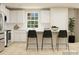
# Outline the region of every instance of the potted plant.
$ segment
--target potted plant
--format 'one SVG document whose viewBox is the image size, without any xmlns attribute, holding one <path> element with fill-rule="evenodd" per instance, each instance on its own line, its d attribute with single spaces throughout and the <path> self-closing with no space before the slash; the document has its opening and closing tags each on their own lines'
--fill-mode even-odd
<svg viewBox="0 0 79 59">
<path fill-rule="evenodd" d="M 53 26 L 51 27 L 53 31 L 57 31 L 58 29 L 58 27 L 57 26 Z"/>
<path fill-rule="evenodd" d="M 69 26 L 68 24 L 70 33 L 69 38 L 69 43 L 74 43 L 75 41 L 74 29 L 75 23 L 75 19 L 76 18 L 73 17 L 69 18 Z"/>
</svg>

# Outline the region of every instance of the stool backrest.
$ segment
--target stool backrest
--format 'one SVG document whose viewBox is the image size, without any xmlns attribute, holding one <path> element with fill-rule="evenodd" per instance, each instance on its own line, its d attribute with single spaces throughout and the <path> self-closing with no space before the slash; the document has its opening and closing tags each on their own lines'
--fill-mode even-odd
<svg viewBox="0 0 79 59">
<path fill-rule="evenodd" d="M 37 33 L 36 30 L 29 30 L 28 33 L 28 37 L 33 38 L 37 37 Z"/>
<path fill-rule="evenodd" d="M 44 30 L 43 35 L 43 37 L 48 37 L 46 38 L 52 37 L 52 33 L 51 30 Z"/>
<path fill-rule="evenodd" d="M 67 37 L 67 30 L 60 30 L 58 34 L 58 37 L 65 38 Z"/>
</svg>

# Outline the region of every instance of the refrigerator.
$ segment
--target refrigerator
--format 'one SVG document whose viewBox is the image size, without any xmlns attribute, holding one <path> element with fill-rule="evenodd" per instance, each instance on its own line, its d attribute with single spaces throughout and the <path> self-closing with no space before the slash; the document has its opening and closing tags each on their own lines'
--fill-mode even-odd
<svg viewBox="0 0 79 59">
<path fill-rule="evenodd" d="M 0 13 L 0 51 L 1 53 L 4 49 L 5 43 L 4 36 L 3 23 L 4 20 L 3 15 L 4 14 Z"/>
</svg>

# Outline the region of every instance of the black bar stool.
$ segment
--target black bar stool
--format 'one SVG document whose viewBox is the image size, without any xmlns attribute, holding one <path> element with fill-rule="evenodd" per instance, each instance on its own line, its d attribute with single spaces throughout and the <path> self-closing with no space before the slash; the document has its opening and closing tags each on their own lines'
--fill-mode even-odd
<svg viewBox="0 0 79 59">
<path fill-rule="evenodd" d="M 68 41 L 67 37 L 68 39 L 67 31 L 65 30 L 60 30 L 58 34 L 57 46 L 57 50 L 59 50 L 59 39 L 61 38 L 65 39 L 65 43 L 60 43 L 62 44 L 66 44 L 66 49 L 68 46 L 68 51 L 69 49 Z"/>
<path fill-rule="evenodd" d="M 27 45 L 26 49 L 27 51 L 28 47 L 29 38 L 36 38 L 36 39 L 37 51 L 38 49 L 38 42 L 36 30 L 29 30 L 28 33 L 27 41 Z"/>
<path fill-rule="evenodd" d="M 51 45 L 53 50 L 53 45 L 52 34 L 51 30 L 44 30 L 42 40 L 42 45 L 41 50 L 43 50 L 43 42 L 44 38 L 51 38 Z"/>
</svg>

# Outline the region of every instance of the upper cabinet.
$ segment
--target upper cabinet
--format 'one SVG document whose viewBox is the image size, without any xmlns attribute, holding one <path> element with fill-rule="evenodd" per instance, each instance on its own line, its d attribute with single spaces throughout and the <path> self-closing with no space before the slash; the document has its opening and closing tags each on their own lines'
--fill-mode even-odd
<svg viewBox="0 0 79 59">
<path fill-rule="evenodd" d="M 44 30 L 46 28 L 50 28 L 50 10 L 41 10 L 40 13 L 40 18 L 41 24 L 40 25 L 42 30 Z"/>
<path fill-rule="evenodd" d="M 0 4 L 0 11 L 4 13 L 5 13 L 5 6 L 2 4 Z"/>
<path fill-rule="evenodd" d="M 52 8 L 51 11 L 51 26 L 56 26 L 60 29 L 58 30 L 68 30 L 68 8 Z"/>
<path fill-rule="evenodd" d="M 24 23 L 25 17 L 24 19 L 25 15 L 25 11 L 21 10 L 13 10 L 11 11 L 10 12 L 10 20 L 7 22 L 12 23 Z"/>
<path fill-rule="evenodd" d="M 49 23 L 50 21 L 50 10 L 41 10 L 41 23 Z"/>
</svg>

